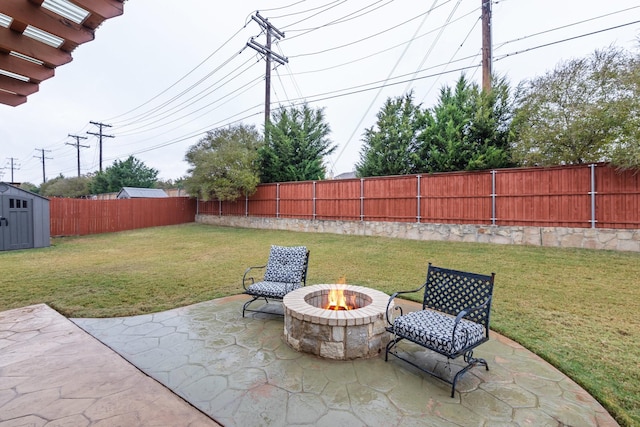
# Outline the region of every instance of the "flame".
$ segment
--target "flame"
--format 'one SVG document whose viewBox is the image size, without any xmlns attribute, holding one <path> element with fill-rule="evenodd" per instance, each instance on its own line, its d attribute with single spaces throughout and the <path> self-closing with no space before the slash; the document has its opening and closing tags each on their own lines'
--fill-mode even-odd
<svg viewBox="0 0 640 427">
<path fill-rule="evenodd" d="M 332 310 L 351 310 L 357 308 L 355 302 L 355 295 L 350 295 L 347 303 L 347 297 L 342 289 L 330 289 L 328 296 L 328 303 L 325 309 Z"/>
</svg>

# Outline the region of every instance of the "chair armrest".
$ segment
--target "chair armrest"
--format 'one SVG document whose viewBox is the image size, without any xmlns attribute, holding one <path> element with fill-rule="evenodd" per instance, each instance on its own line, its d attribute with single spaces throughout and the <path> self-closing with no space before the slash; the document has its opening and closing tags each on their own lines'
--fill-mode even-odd
<svg viewBox="0 0 640 427">
<path fill-rule="evenodd" d="M 247 290 L 247 282 L 250 281 L 249 285 L 254 283 L 255 282 L 254 277 L 247 277 L 247 274 L 249 274 L 251 270 L 259 269 L 263 269 L 267 266 L 265 265 L 261 266 L 252 266 L 246 269 L 243 276 L 242 283 L 244 289 Z"/>
<path fill-rule="evenodd" d="M 391 303 L 398 295 L 418 292 L 426 286 L 426 282 L 418 288 L 413 290 L 401 291 L 396 292 L 391 295 L 389 299 L 385 313 L 385 317 L 388 324 L 391 326 L 393 325 L 392 319 L 390 316 L 390 310 L 389 310 Z M 401 317 L 403 314 L 402 307 L 398 306 L 394 306 L 394 310 L 399 310 Z"/>
<path fill-rule="evenodd" d="M 490 295 L 483 303 L 477 306 L 473 307 L 469 307 L 462 310 L 458 313 L 455 319 L 454 326 L 452 330 L 452 342 L 454 342 L 453 338 L 455 337 L 457 327 L 461 320 L 466 317 L 470 314 L 474 312 L 479 311 L 488 307 L 491 301 L 492 297 Z M 487 330 L 485 333 L 489 333 L 488 332 L 488 324 L 484 326 Z M 466 347 L 466 342 L 465 345 Z"/>
</svg>

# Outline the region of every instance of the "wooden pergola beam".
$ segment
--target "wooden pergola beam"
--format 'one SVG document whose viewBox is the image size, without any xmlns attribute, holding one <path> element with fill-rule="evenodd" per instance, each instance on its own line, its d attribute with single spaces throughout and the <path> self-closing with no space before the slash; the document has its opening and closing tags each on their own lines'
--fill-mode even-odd
<svg viewBox="0 0 640 427">
<path fill-rule="evenodd" d="M 80 44 L 85 43 L 94 39 L 94 33 L 93 31 L 34 4 L 28 0 L 2 0 L 0 3 L 0 12 L 11 17 L 19 23 L 25 23 L 59 37 L 67 41 L 67 49 L 72 50 Z"/>
<path fill-rule="evenodd" d="M 23 76 L 28 77 L 32 83 L 39 83 L 49 78 L 53 77 L 55 73 L 54 69 L 43 66 L 15 57 L 3 52 L 0 52 L 0 69 L 2 69 Z"/>
<path fill-rule="evenodd" d="M 61 50 L 45 44 L 31 38 L 22 35 L 8 28 L 0 27 L 0 49 L 7 51 L 14 51 L 19 53 L 44 62 L 48 67 L 53 68 L 68 63 L 72 61 L 72 57 L 70 53 Z"/>
<path fill-rule="evenodd" d="M 0 91 L 0 103 L 15 107 L 24 103 L 27 101 L 27 97 L 20 95 L 8 93 L 9 92 Z"/>
<path fill-rule="evenodd" d="M 33 94 L 39 90 L 39 85 L 34 83 L 26 82 L 10 77 L 4 75 L 0 75 L 0 93 L 3 90 L 10 92 L 13 92 L 19 95 L 26 96 Z"/>
</svg>

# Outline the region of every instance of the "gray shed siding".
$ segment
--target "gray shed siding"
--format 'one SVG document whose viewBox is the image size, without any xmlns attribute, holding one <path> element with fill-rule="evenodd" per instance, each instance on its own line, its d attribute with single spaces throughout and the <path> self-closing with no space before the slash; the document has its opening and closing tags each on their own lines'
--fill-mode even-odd
<svg viewBox="0 0 640 427">
<path fill-rule="evenodd" d="M 18 232 L 25 232 L 31 233 L 32 244 L 29 248 L 38 248 L 50 246 L 50 213 L 49 200 L 41 196 L 0 181 L 0 203 L 7 199 L 18 198 L 26 200 L 31 211 L 31 223 L 24 225 L 31 228 L 30 230 L 18 230 Z M 7 250 L 11 249 L 1 245 L 0 250 Z M 8 233 L 7 229 L 0 229 L 0 233 Z M 3 215 L 7 218 L 8 212 L 3 212 Z M 11 228 L 17 225 L 12 223 Z M 8 227 L 5 222 L 4 227 Z"/>
</svg>

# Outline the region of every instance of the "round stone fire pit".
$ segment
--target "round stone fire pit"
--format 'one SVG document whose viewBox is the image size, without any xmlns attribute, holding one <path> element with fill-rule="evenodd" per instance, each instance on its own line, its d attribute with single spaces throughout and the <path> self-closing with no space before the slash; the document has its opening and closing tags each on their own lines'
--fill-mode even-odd
<svg viewBox="0 0 640 427">
<path fill-rule="evenodd" d="M 372 289 L 360 286 L 336 284 L 322 284 L 303 287 L 289 293 L 283 298 L 284 312 L 284 334 L 286 342 L 294 349 L 327 358 L 341 360 L 375 357 L 384 349 L 390 339 L 386 328 L 385 312 L 389 298 L 385 293 Z M 351 301 L 355 308 L 347 310 L 333 310 L 322 308 L 329 306 L 329 295 L 331 290 L 342 290 L 346 300 Z"/>
</svg>

